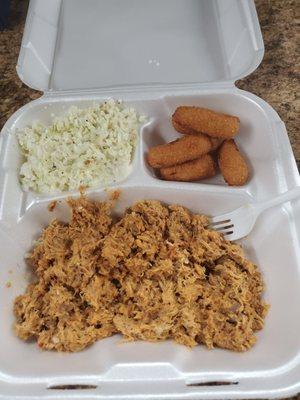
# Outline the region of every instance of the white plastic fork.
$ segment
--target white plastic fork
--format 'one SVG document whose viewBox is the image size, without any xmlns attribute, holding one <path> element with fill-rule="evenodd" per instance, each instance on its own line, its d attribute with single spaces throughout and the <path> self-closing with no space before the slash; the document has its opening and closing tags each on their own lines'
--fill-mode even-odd
<svg viewBox="0 0 300 400">
<path fill-rule="evenodd" d="M 280 204 L 300 197 L 300 186 L 298 186 L 270 200 L 257 203 L 249 203 L 231 212 L 219 216 L 211 217 L 210 227 L 215 230 L 226 235 L 226 239 L 231 241 L 239 239 L 249 234 L 253 227 L 259 214 L 268 209 Z"/>
</svg>

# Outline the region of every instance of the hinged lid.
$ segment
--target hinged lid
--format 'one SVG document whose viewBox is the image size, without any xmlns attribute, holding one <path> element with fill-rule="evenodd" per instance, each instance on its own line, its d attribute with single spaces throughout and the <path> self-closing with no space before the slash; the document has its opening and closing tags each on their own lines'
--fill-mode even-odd
<svg viewBox="0 0 300 400">
<path fill-rule="evenodd" d="M 20 79 L 30 87 L 45 91 L 106 88 L 111 87 L 142 87 L 146 85 L 163 85 L 167 86 L 213 82 L 232 82 L 252 72 L 259 64 L 263 56 L 263 43 L 253 0 L 83 0 L 31 0 L 22 43 L 17 69 Z"/>
</svg>

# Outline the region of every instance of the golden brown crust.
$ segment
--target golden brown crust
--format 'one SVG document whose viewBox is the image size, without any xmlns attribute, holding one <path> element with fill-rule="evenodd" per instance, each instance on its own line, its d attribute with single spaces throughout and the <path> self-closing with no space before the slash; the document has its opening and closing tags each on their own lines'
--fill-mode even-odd
<svg viewBox="0 0 300 400">
<path fill-rule="evenodd" d="M 175 111 L 172 117 L 173 126 L 179 128 L 186 133 L 190 132 L 197 133 L 204 133 L 210 136 L 226 139 L 234 137 L 237 133 L 239 128 L 239 121 L 238 117 L 219 113 L 213 111 L 208 109 L 198 107 L 186 106 L 180 106 Z"/>
<path fill-rule="evenodd" d="M 154 168 L 160 168 L 167 167 L 183 163 L 190 160 L 196 159 L 209 152 L 213 149 L 213 145 L 210 138 L 205 135 L 190 135 L 188 136 L 184 136 L 172 142 L 157 146 L 150 149 L 147 155 L 147 160 L 149 165 Z"/>
<path fill-rule="evenodd" d="M 218 149 L 223 142 L 225 140 L 221 138 L 215 138 L 211 137 L 212 151 L 214 151 Z"/>
<path fill-rule="evenodd" d="M 180 133 L 187 135 L 195 135 L 204 136 L 210 139 L 211 143 L 211 151 L 213 151 L 217 149 L 221 144 L 224 140 L 223 138 L 217 138 L 209 136 L 203 133 L 203 134 L 195 131 L 191 129 L 183 127 L 172 118 L 172 123 L 175 130 Z"/>
<path fill-rule="evenodd" d="M 203 179 L 210 178 L 216 174 L 216 164 L 213 158 L 210 154 L 206 154 L 200 158 L 182 164 L 169 167 L 163 168 L 159 170 L 160 177 L 165 180 L 174 181 L 197 181 Z"/>
<path fill-rule="evenodd" d="M 244 185 L 247 181 L 249 177 L 249 172 L 247 164 L 244 158 L 240 152 L 236 144 L 233 139 L 224 141 L 219 149 L 218 154 L 218 164 L 225 181 L 230 185 L 235 186 L 239 186 Z"/>
<path fill-rule="evenodd" d="M 199 133 L 187 127 L 184 127 L 177 122 L 172 118 L 172 124 L 175 130 L 180 133 L 183 134 L 188 135 L 192 135 L 199 134 Z"/>
</svg>

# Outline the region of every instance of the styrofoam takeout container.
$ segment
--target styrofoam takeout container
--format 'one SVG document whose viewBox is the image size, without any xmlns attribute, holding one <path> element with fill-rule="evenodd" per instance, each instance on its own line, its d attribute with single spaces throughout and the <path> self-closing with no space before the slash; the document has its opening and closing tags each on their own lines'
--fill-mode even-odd
<svg viewBox="0 0 300 400">
<path fill-rule="evenodd" d="M 300 201 L 295 201 L 265 212 L 258 220 L 251 234 L 241 241 L 249 258 L 259 265 L 266 283 L 265 299 L 271 306 L 264 329 L 257 334 L 257 344 L 247 353 L 236 353 L 220 349 L 210 350 L 201 345 L 191 350 L 169 341 L 160 343 L 135 342 L 121 344 L 118 336 L 99 341 L 82 352 L 71 354 L 41 351 L 34 343 L 24 343 L 14 335 L 12 306 L 14 297 L 23 292 L 28 282 L 24 256 L 41 230 L 55 216 L 46 210 L 47 201 L 57 198 L 66 198 L 70 193 L 47 196 L 21 190 L 17 174 L 22 161 L 16 138 L 15 131 L 37 119 L 49 124 L 53 114 L 62 115 L 72 105 L 83 107 L 110 97 L 122 99 L 150 118 L 140 131 L 140 137 L 131 175 L 117 186 L 123 188 L 118 211 L 140 199 L 153 198 L 170 203 L 174 202 L 187 206 L 193 211 L 214 215 L 228 211 L 245 203 L 269 198 L 300 184 L 300 180 L 283 122 L 269 105 L 254 95 L 236 88 L 233 81 L 252 72 L 259 64 L 263 56 L 263 43 L 254 5 L 251 0 L 47 0 L 31 0 L 17 70 L 21 79 L 30 86 L 45 91 L 43 96 L 21 108 L 6 122 L 0 137 L 0 328 L 0 398 L 11 399 L 65 398 L 74 399 L 172 399 L 284 397 L 300 391 L 300 260 L 299 239 Z M 228 187 L 220 177 L 198 183 L 163 182 L 157 179 L 144 161 L 144 155 L 148 148 L 178 136 L 170 124 L 170 116 L 177 105 L 197 105 L 240 116 L 241 128 L 237 140 L 251 167 L 251 178 L 247 185 L 239 188 Z M 104 188 L 90 190 L 91 196 L 105 198 Z M 66 209 L 60 204 L 55 215 L 66 219 Z M 12 287 L 5 288 L 6 281 L 12 281 Z M 62 391 L 63 385 L 74 385 Z"/>
</svg>

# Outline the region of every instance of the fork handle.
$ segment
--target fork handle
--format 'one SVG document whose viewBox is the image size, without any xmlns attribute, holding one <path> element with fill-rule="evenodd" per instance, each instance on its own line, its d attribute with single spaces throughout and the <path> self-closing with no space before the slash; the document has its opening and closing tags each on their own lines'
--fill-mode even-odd
<svg viewBox="0 0 300 400">
<path fill-rule="evenodd" d="M 255 204 L 255 208 L 257 211 L 259 213 L 267 209 L 283 203 L 300 197 L 300 186 L 297 186 L 292 189 L 281 194 L 270 200 L 269 200 Z"/>
</svg>

